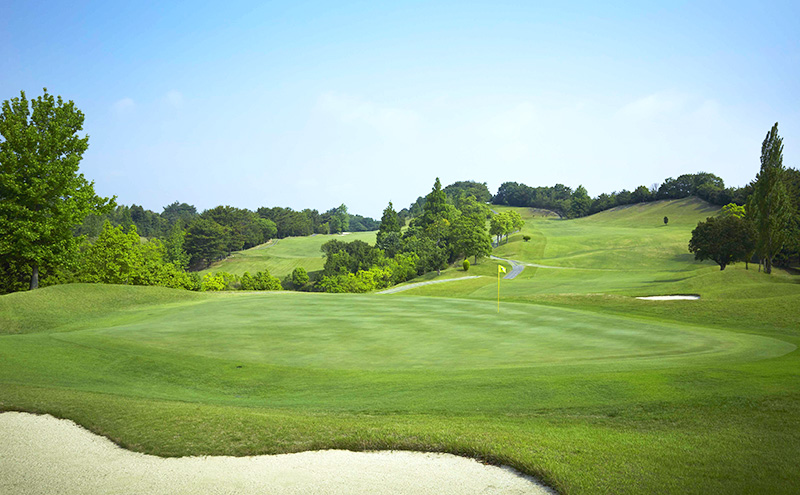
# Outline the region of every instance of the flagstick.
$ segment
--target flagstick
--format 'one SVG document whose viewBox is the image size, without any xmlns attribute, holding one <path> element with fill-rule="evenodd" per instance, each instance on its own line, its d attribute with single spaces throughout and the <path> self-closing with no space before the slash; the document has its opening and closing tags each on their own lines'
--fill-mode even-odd
<svg viewBox="0 0 800 495">
<path fill-rule="evenodd" d="M 497 281 L 497 312 L 499 315 L 500 303 L 500 271 L 498 266 Z"/>
</svg>

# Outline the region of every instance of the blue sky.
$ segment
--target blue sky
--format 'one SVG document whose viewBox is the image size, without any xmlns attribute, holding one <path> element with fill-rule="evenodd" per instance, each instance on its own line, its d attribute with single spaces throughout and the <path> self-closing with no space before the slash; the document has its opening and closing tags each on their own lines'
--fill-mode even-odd
<svg viewBox="0 0 800 495">
<path fill-rule="evenodd" d="M 776 120 L 784 140 L 784 164 L 800 167 L 800 7 L 799 3 L 674 2 L 667 4 L 524 2 L 240 2 L 236 0 L 199 7 L 192 2 L 0 2 L 0 99 L 9 99 L 25 89 L 29 97 L 39 95 L 42 87 L 71 100 L 86 114 L 85 130 L 91 140 L 81 168 L 101 195 L 117 195 L 121 204 L 137 203 L 156 211 L 175 200 L 195 204 L 200 210 L 222 204 L 251 208 L 275 205 L 326 210 L 343 202 L 354 212 L 376 217 L 389 200 L 401 208 L 429 191 L 436 175 L 446 184 L 458 180 L 486 181 L 493 193 L 503 181 L 519 181 L 530 185 L 583 184 L 591 195 L 660 182 L 667 177 L 702 171 L 717 173 L 729 185 L 744 185 L 758 173 L 761 140 Z"/>
</svg>

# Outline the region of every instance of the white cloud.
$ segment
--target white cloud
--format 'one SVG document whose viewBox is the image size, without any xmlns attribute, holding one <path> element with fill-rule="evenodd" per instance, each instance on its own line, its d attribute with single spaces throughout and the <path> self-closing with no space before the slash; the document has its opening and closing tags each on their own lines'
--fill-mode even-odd
<svg viewBox="0 0 800 495">
<path fill-rule="evenodd" d="M 166 94 L 165 98 L 168 104 L 175 108 L 181 108 L 184 102 L 184 98 L 181 92 L 175 90 L 171 90 Z"/>
<path fill-rule="evenodd" d="M 350 125 L 365 125 L 373 128 L 381 133 L 395 137 L 410 137 L 417 132 L 420 118 L 417 113 L 411 110 L 382 105 L 356 97 L 330 92 L 321 95 L 318 101 L 318 108 L 323 112 L 333 116 L 342 123 Z"/>
<path fill-rule="evenodd" d="M 686 106 L 688 98 L 685 95 L 673 92 L 662 92 L 652 94 L 629 103 L 621 108 L 618 113 L 621 116 L 644 120 L 647 120 L 680 111 Z"/>
<path fill-rule="evenodd" d="M 132 113 L 135 109 L 135 103 L 133 99 L 127 97 L 119 100 L 115 102 L 112 106 L 112 111 L 118 115 L 126 115 Z"/>
</svg>

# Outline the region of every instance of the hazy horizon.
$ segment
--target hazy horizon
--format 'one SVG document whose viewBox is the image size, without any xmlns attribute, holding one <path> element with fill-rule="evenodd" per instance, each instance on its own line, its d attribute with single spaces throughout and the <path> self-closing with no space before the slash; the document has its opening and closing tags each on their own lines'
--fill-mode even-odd
<svg viewBox="0 0 800 495">
<path fill-rule="evenodd" d="M 16 97 L 22 89 L 33 99 L 43 88 L 74 102 L 86 115 L 84 130 L 91 142 L 80 169 L 102 195 L 157 211 L 176 200 L 193 204 L 200 210 L 223 204 L 252 209 L 267 205 L 326 210 L 345 202 L 351 212 L 377 218 L 389 200 L 399 210 L 429 191 L 437 175 L 444 185 L 460 180 L 485 181 L 493 194 L 502 182 L 517 181 L 531 186 L 584 185 L 592 196 L 662 182 L 665 178 L 703 171 L 717 174 L 730 186 L 745 186 L 758 172 L 761 141 L 774 122 L 779 122 L 786 167 L 800 167 L 800 115 L 796 104 L 800 68 L 799 5 L 788 2 L 767 7 L 748 3 L 713 3 L 667 6 L 579 3 L 561 5 L 509 2 L 478 5 L 455 3 L 352 4 L 231 2 L 199 6 L 188 3 L 133 5 L 81 2 L 53 6 L 11 1 L 0 8 L 0 101 Z"/>
</svg>

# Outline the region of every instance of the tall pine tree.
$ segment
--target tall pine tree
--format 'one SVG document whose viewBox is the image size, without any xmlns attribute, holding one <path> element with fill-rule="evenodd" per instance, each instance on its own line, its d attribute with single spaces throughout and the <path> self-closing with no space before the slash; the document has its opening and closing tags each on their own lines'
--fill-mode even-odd
<svg viewBox="0 0 800 495">
<path fill-rule="evenodd" d="M 786 239 L 791 214 L 790 205 L 784 181 L 783 150 L 782 138 L 778 134 L 778 123 L 775 123 L 762 143 L 761 168 L 753 185 L 754 191 L 748 202 L 747 212 L 751 215 L 757 230 L 757 244 L 756 251 L 764 267 L 765 273 L 771 273 L 774 256 L 781 250 Z"/>
</svg>

